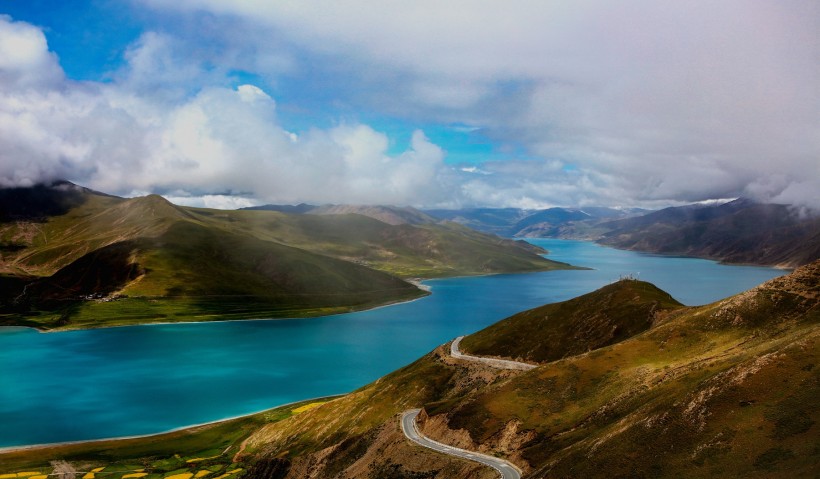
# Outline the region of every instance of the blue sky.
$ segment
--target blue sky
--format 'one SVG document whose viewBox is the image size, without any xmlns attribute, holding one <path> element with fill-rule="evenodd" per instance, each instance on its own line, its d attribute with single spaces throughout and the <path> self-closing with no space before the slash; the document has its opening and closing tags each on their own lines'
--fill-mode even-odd
<svg viewBox="0 0 820 479">
<path fill-rule="evenodd" d="M 77 1 L 60 2 L 49 0 L 35 0 L 17 1 L 4 1 L 0 10 L 16 20 L 26 21 L 42 28 L 48 40 L 49 48 L 58 55 L 62 68 L 70 78 L 77 80 L 106 81 L 106 74 L 123 65 L 123 51 L 139 37 L 144 25 L 135 9 L 108 0 L 87 2 Z"/>
<path fill-rule="evenodd" d="M 107 0 L 80 2 L 59 2 L 51 0 L 10 1 L 4 7 L 3 13 L 41 27 L 47 38 L 50 50 L 57 54 L 66 76 L 76 81 L 110 82 L 112 73 L 123 66 L 125 50 L 140 38 L 143 31 L 150 30 L 173 32 L 179 27 L 178 17 L 153 16 L 132 4 Z M 277 89 L 287 98 L 293 98 L 294 106 L 280 105 L 279 115 L 292 131 L 304 131 L 314 127 L 327 128 L 345 118 L 353 122 L 364 121 L 390 136 L 389 154 L 398 154 L 408 148 L 413 130 L 421 128 L 430 139 L 448 150 L 445 162 L 456 165 L 463 164 L 468 165 L 490 160 L 500 160 L 520 153 L 507 144 L 499 152 L 496 143 L 481 135 L 480 129 L 459 123 L 447 124 L 404 119 L 394 116 L 386 116 L 370 111 L 357 111 L 350 108 L 334 107 L 334 97 L 322 88 L 325 84 L 316 85 L 314 90 L 305 87 L 304 78 L 285 78 L 278 82 L 268 82 L 264 75 L 238 70 L 229 73 L 224 83 L 234 87 L 247 83 L 256 84 L 266 89 Z M 199 85 L 193 85 L 194 92 Z M 212 47 L 219 49 L 218 43 Z"/>
<path fill-rule="evenodd" d="M 817 30 L 820 8 L 814 1 L 629 2 L 471 1 L 349 1 L 270 2 L 261 0 L 78 0 L 74 1 L 6 0 L 0 4 L 0 186 L 22 185 L 62 178 L 123 196 L 157 192 L 182 203 L 226 207 L 263 203 L 376 203 L 444 207 L 472 206 L 527 207 L 608 205 L 654 207 L 741 196 L 820 207 L 820 104 Z"/>
</svg>

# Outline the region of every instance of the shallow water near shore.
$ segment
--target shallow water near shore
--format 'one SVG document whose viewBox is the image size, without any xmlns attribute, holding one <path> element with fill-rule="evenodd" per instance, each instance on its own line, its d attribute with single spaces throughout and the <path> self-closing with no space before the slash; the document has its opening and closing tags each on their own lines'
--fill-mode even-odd
<svg viewBox="0 0 820 479">
<path fill-rule="evenodd" d="M 0 328 L 0 447 L 149 434 L 262 410 L 301 399 L 349 392 L 410 362 L 458 335 L 469 334 L 519 311 L 584 294 L 627 275 L 654 283 L 687 305 L 705 304 L 745 290 L 787 272 L 771 268 L 722 265 L 705 260 L 644 254 L 605 248 L 586 241 L 529 240 L 550 250 L 549 258 L 595 269 L 449 279 L 425 281 L 434 294 L 418 300 L 362 312 L 318 318 L 151 325 L 72 331 L 44 334 L 25 328 Z"/>
</svg>

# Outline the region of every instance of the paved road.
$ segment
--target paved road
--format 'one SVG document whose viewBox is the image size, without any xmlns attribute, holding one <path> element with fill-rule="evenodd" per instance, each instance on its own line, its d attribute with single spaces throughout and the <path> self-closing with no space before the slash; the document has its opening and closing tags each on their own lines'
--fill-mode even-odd
<svg viewBox="0 0 820 479">
<path fill-rule="evenodd" d="M 418 429 L 416 422 L 420 409 L 411 409 L 403 413 L 401 419 L 401 427 L 406 437 L 412 441 L 420 445 L 442 453 L 474 461 L 491 467 L 497 471 L 502 479 L 520 479 L 521 475 L 517 468 L 509 462 L 495 457 L 450 446 L 437 442 L 424 436 Z"/>
<path fill-rule="evenodd" d="M 450 354 L 454 358 L 478 362 L 484 363 L 500 369 L 529 370 L 538 366 L 516 361 L 482 357 L 464 354 L 460 352 L 459 345 L 464 336 L 459 336 L 451 343 Z"/>
</svg>

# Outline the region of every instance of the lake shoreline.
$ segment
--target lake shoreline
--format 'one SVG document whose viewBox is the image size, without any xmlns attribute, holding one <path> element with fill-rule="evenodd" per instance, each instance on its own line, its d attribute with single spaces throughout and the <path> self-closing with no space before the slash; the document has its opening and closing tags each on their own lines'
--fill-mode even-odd
<svg viewBox="0 0 820 479">
<path fill-rule="evenodd" d="M 94 443 L 115 442 L 119 442 L 133 440 L 157 438 L 161 436 L 188 431 L 193 432 L 194 429 L 235 421 L 293 406 L 299 404 L 307 402 L 316 402 L 324 400 L 330 401 L 344 397 L 349 393 L 322 396 L 293 401 L 269 408 L 254 412 L 206 422 L 174 428 L 169 430 L 153 433 L 137 435 L 113 437 L 91 439 L 50 443 L 0 447 L 0 456 L 9 453 L 34 451 L 42 449 L 58 448 L 68 446 L 93 445 Z"/>
<path fill-rule="evenodd" d="M 432 294 L 431 287 L 426 286 L 417 288 L 424 293 L 409 299 L 401 299 L 359 309 L 353 308 L 347 311 L 334 312 L 329 314 L 321 314 L 301 316 L 273 317 L 259 317 L 235 319 L 198 319 L 174 321 L 148 322 L 128 324 L 100 325 L 44 329 L 33 326 L 12 324 L 0 325 L 0 332 L 4 328 L 21 328 L 30 329 L 43 334 L 67 332 L 72 331 L 92 330 L 150 326 L 214 323 L 221 323 L 253 321 L 308 320 L 318 318 L 330 317 L 358 312 L 369 311 L 411 302 L 422 299 Z M 220 316 L 218 313 L 213 316 Z"/>
<path fill-rule="evenodd" d="M 417 296 L 407 299 L 398 299 L 389 301 L 371 306 L 364 306 L 360 308 L 352 307 L 347 310 L 321 314 L 307 314 L 303 316 L 263 317 L 254 317 L 231 319 L 183 319 L 179 321 L 144 322 L 136 322 L 132 324 L 126 324 L 75 326 L 52 328 L 42 328 L 25 324 L 0 324 L 0 329 L 10 327 L 17 327 L 31 329 L 41 333 L 54 333 L 83 330 L 118 328 L 140 326 L 167 325 L 197 323 L 218 323 L 242 321 L 296 320 L 330 317 L 359 312 L 370 311 L 420 300 L 432 294 L 432 286 L 423 283 L 429 281 L 494 276 L 512 274 L 527 274 L 569 270 L 584 270 L 589 268 L 577 266 L 567 263 L 551 260 L 562 267 L 550 268 L 542 270 L 502 272 L 479 274 L 471 274 L 455 276 L 445 276 L 429 278 L 412 278 L 403 280 L 413 285 L 421 292 Z M 222 316 L 217 313 L 212 316 Z"/>
</svg>

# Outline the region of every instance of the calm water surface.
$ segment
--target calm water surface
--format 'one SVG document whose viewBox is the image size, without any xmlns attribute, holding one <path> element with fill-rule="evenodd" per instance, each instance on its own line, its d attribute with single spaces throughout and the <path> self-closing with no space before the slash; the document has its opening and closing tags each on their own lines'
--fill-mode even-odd
<svg viewBox="0 0 820 479">
<path fill-rule="evenodd" d="M 595 269 L 427 281 L 434 294 L 420 300 L 364 312 L 310 319 L 249 321 L 140 326 L 42 334 L 25 328 L 0 328 L 0 447 L 147 434 L 243 414 L 306 398 L 348 392 L 410 362 L 456 336 L 471 333 L 518 311 L 584 294 L 628 274 L 652 282 L 689 306 L 708 303 L 747 289 L 785 272 L 771 268 L 727 266 L 704 260 L 650 255 L 605 248 L 588 242 L 553 240 L 530 240 L 550 250 L 549 258 Z"/>
</svg>

